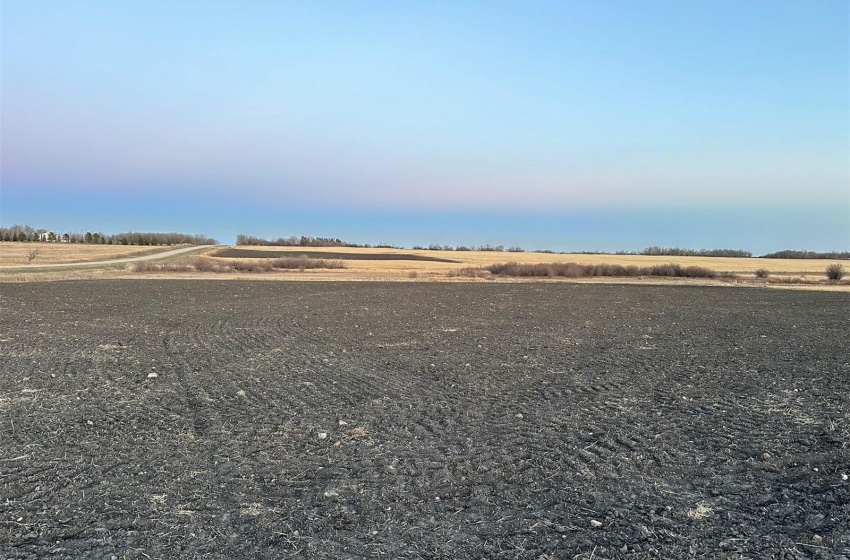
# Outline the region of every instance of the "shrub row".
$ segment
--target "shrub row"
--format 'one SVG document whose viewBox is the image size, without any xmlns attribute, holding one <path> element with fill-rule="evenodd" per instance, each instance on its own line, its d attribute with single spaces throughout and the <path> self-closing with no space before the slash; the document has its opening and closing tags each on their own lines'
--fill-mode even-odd
<svg viewBox="0 0 850 560">
<path fill-rule="evenodd" d="M 644 267 L 609 264 L 546 263 L 528 264 L 513 262 L 495 264 L 483 267 L 458 269 L 450 272 L 450 276 L 481 277 L 490 274 L 500 276 L 527 277 L 564 277 L 569 278 L 592 277 L 631 277 L 648 276 L 671 277 L 704 278 L 716 278 L 720 275 L 715 271 L 704 267 L 692 266 L 685 267 L 674 263 Z"/>
<path fill-rule="evenodd" d="M 192 272 L 196 270 L 193 265 L 185 263 L 160 263 L 144 261 L 133 263 L 131 269 L 135 272 L 160 272 L 164 271 L 173 272 Z"/>
<path fill-rule="evenodd" d="M 343 260 L 311 258 L 304 256 L 294 256 L 275 259 L 253 260 L 242 259 L 234 260 L 220 260 L 201 257 L 193 259 L 187 263 L 159 263 L 143 261 L 134 263 L 132 270 L 136 272 L 206 272 L 221 273 L 244 272 L 269 272 L 276 269 L 291 270 L 322 269 L 339 269 L 347 267 Z"/>
</svg>

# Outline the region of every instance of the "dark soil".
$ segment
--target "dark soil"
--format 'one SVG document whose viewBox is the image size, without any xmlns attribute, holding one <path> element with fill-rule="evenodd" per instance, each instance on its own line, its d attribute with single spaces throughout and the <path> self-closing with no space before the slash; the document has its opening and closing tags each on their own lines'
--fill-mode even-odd
<svg viewBox="0 0 850 560">
<path fill-rule="evenodd" d="M 226 258 L 279 258 L 289 256 L 298 256 L 302 255 L 315 258 L 330 259 L 353 260 L 386 261 L 424 261 L 450 263 L 460 263 L 461 261 L 423 255 L 403 253 L 354 253 L 323 251 L 306 251 L 302 252 L 294 251 L 268 251 L 227 248 L 218 251 L 211 256 Z"/>
<path fill-rule="evenodd" d="M 1 285 L 0 299 L 0 558 L 23 558 L 492 558 L 567 559 L 798 558 L 843 559 L 850 557 L 850 425 L 850 365 L 847 294 L 757 289 L 547 284 L 332 283 L 122 280 Z"/>
</svg>

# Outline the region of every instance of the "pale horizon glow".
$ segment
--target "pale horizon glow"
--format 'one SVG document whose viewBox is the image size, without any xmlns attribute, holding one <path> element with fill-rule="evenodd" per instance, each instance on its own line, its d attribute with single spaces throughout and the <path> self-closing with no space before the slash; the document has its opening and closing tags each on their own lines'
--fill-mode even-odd
<svg viewBox="0 0 850 560">
<path fill-rule="evenodd" d="M 0 222 L 102 230 L 120 214 L 128 228 L 151 229 L 164 221 L 173 229 L 222 237 L 236 232 L 273 237 L 304 234 L 338 236 L 348 230 L 366 243 L 424 236 L 417 244 L 436 240 L 461 215 L 480 225 L 506 214 L 517 216 L 504 226 L 504 238 L 539 239 L 557 249 L 576 242 L 630 250 L 644 239 L 668 236 L 653 243 L 776 249 L 788 246 L 827 250 L 850 250 L 850 8 L 845 1 L 799 2 L 554 2 L 288 2 L 284 3 L 83 1 L 72 3 L 10 0 L 2 3 Z M 606 216 L 631 222 L 610 239 L 606 232 L 576 232 L 531 230 L 535 215 Z M 658 232 L 651 221 L 691 216 L 704 225 L 690 232 Z M 85 219 L 67 215 L 69 198 L 100 212 Z M 763 226 L 738 226 L 742 215 Z M 447 243 L 486 243 L 488 239 L 459 239 Z M 456 238 L 468 235 L 455 224 Z"/>
</svg>

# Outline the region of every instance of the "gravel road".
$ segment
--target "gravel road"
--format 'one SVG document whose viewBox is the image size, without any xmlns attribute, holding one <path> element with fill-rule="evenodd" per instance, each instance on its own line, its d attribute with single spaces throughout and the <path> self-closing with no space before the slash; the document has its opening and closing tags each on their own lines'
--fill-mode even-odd
<svg viewBox="0 0 850 560">
<path fill-rule="evenodd" d="M 43 265 L 26 265 L 4 266 L 0 267 L 1 271 L 26 270 L 48 269 L 65 268 L 74 268 L 84 266 L 98 266 L 118 264 L 142 261 L 146 261 L 163 259 L 195 251 L 199 251 L 215 247 L 215 245 L 200 245 L 196 246 L 184 247 L 157 253 L 134 257 L 130 257 L 108 260 L 85 262 L 64 263 Z"/>
</svg>

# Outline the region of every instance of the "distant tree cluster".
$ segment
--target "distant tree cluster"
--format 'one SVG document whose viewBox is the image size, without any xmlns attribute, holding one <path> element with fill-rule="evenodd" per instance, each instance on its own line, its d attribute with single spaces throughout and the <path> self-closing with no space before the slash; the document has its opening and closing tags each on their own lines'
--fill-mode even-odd
<svg viewBox="0 0 850 560">
<path fill-rule="evenodd" d="M 236 246 L 290 246 L 313 247 L 356 247 L 369 248 L 371 245 L 362 245 L 343 241 L 338 238 L 333 238 L 302 236 L 291 236 L 287 238 L 280 237 L 274 240 L 239 234 L 236 239 Z"/>
<path fill-rule="evenodd" d="M 29 241 L 39 241 L 40 234 L 47 230 L 39 230 L 27 225 L 16 225 L 18 224 L 7 227 L 0 227 L 0 241 L 28 242 Z"/>
<path fill-rule="evenodd" d="M 105 234 L 98 232 L 72 233 L 73 232 L 58 233 L 42 228 L 36 228 L 26 225 L 13 225 L 9 227 L 0 227 L 0 241 L 27 242 L 36 242 L 40 241 L 89 244 L 120 245 L 165 245 L 188 244 L 196 245 L 217 244 L 216 240 L 199 234 L 195 235 L 176 233 L 142 232 L 128 232 L 113 234 Z"/>
<path fill-rule="evenodd" d="M 736 249 L 713 249 L 709 250 L 705 249 L 696 250 L 674 247 L 663 247 L 653 246 L 643 250 L 640 254 L 650 256 L 689 256 L 712 257 L 740 257 L 747 258 L 752 257 L 752 253 L 748 251 Z"/>
<path fill-rule="evenodd" d="M 492 245 L 488 244 L 484 245 L 474 246 L 459 245 L 454 247 L 450 245 L 431 244 L 426 247 L 417 245 L 412 248 L 415 250 L 428 250 L 451 251 L 488 251 L 501 252 L 505 251 L 505 247 L 502 245 Z M 524 250 L 519 247 L 510 247 L 507 251 L 514 252 L 523 252 Z"/>
<path fill-rule="evenodd" d="M 403 247 L 391 244 L 381 243 L 375 245 L 365 244 L 358 244 L 345 241 L 338 238 L 302 236 L 291 236 L 287 238 L 280 237 L 276 239 L 266 239 L 242 234 L 238 234 L 236 240 L 236 246 L 282 246 L 305 247 L 343 247 L 366 248 L 381 248 L 402 249 Z"/>
<path fill-rule="evenodd" d="M 799 250 L 784 250 L 762 255 L 761 258 L 778 259 L 850 259 L 850 252 L 846 251 L 840 252 L 819 252 Z"/>
<path fill-rule="evenodd" d="M 202 245 L 213 245 L 218 244 L 218 240 L 199 234 L 185 234 L 172 232 L 168 233 L 150 232 L 127 232 L 115 234 L 108 236 L 113 240 L 113 244 L 124 245 L 174 245 L 179 244 Z"/>
</svg>

